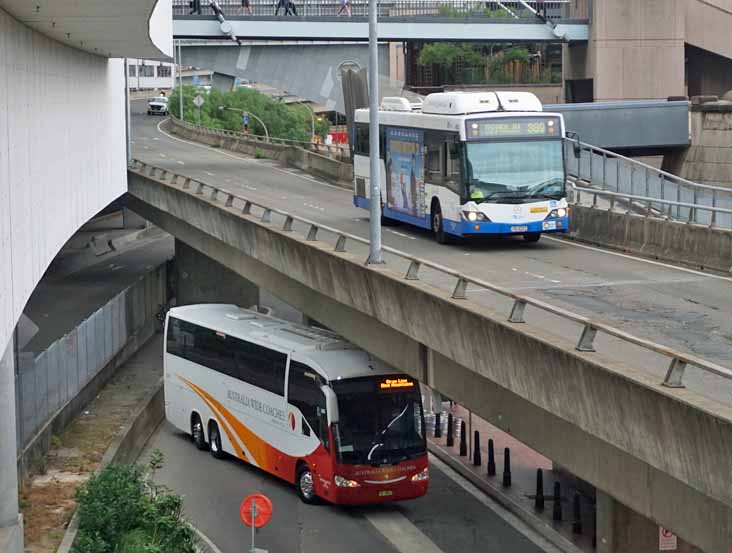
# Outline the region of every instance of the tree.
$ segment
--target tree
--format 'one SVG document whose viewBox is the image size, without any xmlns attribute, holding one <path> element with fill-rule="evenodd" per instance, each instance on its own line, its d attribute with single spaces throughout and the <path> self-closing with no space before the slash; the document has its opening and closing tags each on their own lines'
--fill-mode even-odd
<svg viewBox="0 0 732 553">
<path fill-rule="evenodd" d="M 455 82 L 455 74 L 456 62 L 460 60 L 468 67 L 476 67 L 483 66 L 484 62 L 484 58 L 477 50 L 475 45 L 468 43 L 455 43 L 439 42 L 426 44 L 421 50 L 417 62 L 421 66 L 434 65 L 438 66 L 445 76 L 442 81 Z"/>
</svg>

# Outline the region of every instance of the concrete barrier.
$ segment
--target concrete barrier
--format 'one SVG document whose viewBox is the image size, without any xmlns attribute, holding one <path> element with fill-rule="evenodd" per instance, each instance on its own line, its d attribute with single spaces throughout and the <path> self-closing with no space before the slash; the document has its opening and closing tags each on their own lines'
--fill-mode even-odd
<svg viewBox="0 0 732 553">
<path fill-rule="evenodd" d="M 572 207 L 569 237 L 576 240 L 669 262 L 681 264 L 704 270 L 709 269 L 726 273 L 732 271 L 732 231 L 659 218 L 576 205 Z"/>
<path fill-rule="evenodd" d="M 264 141 L 250 140 L 236 136 L 223 136 L 216 133 L 212 133 L 182 125 L 179 121 L 171 118 L 164 123 L 165 130 L 193 141 L 255 157 L 263 157 L 280 161 L 304 171 L 325 179 L 336 185 L 350 190 L 353 186 L 353 164 L 342 162 L 320 154 L 291 145 L 269 143 Z"/>
</svg>

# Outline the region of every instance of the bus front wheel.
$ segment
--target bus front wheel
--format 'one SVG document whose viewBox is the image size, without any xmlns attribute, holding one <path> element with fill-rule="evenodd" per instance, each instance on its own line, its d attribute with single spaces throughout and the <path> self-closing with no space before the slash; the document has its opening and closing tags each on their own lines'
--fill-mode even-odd
<svg viewBox="0 0 732 553">
<path fill-rule="evenodd" d="M 307 504 L 315 504 L 317 501 L 317 496 L 314 489 L 314 480 L 312 472 L 307 464 L 302 464 L 297 471 L 295 484 L 297 492 L 302 501 Z"/>
<path fill-rule="evenodd" d="M 219 429 L 215 422 L 211 422 L 210 425 L 209 431 L 210 451 L 212 456 L 217 459 L 223 459 L 225 456 L 225 452 L 223 451 L 221 437 Z"/>
<path fill-rule="evenodd" d="M 435 201 L 432 206 L 431 218 L 432 222 L 432 230 L 436 241 L 441 244 L 446 244 L 450 241 L 444 230 L 444 222 L 439 202 Z"/>
</svg>

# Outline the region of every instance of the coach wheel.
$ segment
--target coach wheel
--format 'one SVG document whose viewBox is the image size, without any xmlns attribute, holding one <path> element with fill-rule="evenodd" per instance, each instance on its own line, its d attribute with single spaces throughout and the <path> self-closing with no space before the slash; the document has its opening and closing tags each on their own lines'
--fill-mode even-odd
<svg viewBox="0 0 732 553">
<path fill-rule="evenodd" d="M 313 504 L 317 502 L 317 496 L 314 489 L 314 478 L 311 469 L 306 464 L 302 464 L 297 471 L 296 480 L 296 486 L 297 492 L 302 501 L 307 504 Z"/>
<path fill-rule="evenodd" d="M 432 223 L 432 230 L 436 241 L 441 244 L 446 244 L 449 240 L 447 235 L 444 230 L 444 222 L 439 202 L 435 202 L 433 206 L 431 217 Z"/>
<path fill-rule="evenodd" d="M 532 243 L 538 242 L 541 236 L 541 233 L 529 233 L 523 235 L 523 238 L 525 242 Z"/>
<path fill-rule="evenodd" d="M 213 457 L 217 459 L 223 459 L 225 456 L 225 452 L 223 451 L 220 433 L 217 425 L 215 422 L 211 422 L 209 431 L 210 451 Z"/>
<path fill-rule="evenodd" d="M 193 414 L 191 421 L 191 433 L 193 441 L 198 450 L 203 450 L 207 449 L 207 444 L 205 438 L 204 431 L 200 417 L 196 414 Z"/>
</svg>

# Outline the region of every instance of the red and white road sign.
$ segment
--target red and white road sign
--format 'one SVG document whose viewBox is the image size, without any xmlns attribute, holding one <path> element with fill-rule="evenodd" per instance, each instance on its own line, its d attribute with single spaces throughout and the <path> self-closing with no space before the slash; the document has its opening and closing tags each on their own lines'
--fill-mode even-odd
<svg viewBox="0 0 732 553">
<path fill-rule="evenodd" d="M 240 507 L 240 517 L 246 526 L 251 527 L 253 519 L 255 528 L 260 528 L 266 525 L 271 520 L 273 507 L 269 498 L 261 494 L 252 494 L 244 499 Z"/>
<path fill-rule="evenodd" d="M 677 536 L 667 529 L 659 525 L 659 551 L 676 551 L 678 546 Z"/>
</svg>

